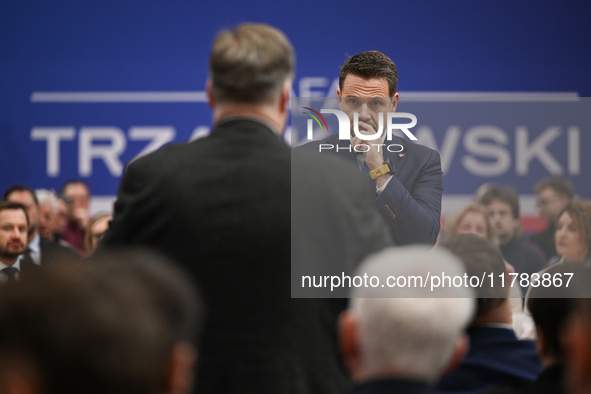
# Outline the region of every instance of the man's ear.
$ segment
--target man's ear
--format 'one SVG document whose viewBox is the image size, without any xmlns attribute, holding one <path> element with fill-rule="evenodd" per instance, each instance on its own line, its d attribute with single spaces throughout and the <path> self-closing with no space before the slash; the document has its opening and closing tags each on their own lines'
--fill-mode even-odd
<svg viewBox="0 0 591 394">
<path fill-rule="evenodd" d="M 361 364 L 359 349 L 359 343 L 357 322 L 356 321 L 347 309 L 340 314 L 338 323 L 339 343 L 340 350 L 345 364 L 348 369 L 353 380 L 360 370 Z"/>
<path fill-rule="evenodd" d="M 458 366 L 465 356 L 469 349 L 469 338 L 467 334 L 463 333 L 456 342 L 452 355 L 449 360 L 441 375 L 442 376 L 447 374 L 454 370 Z"/>
<path fill-rule="evenodd" d="M 280 109 L 281 113 L 284 113 L 289 112 L 290 96 L 290 94 L 292 86 L 292 81 L 290 80 L 286 80 L 282 88 L 280 103 Z"/>
<path fill-rule="evenodd" d="M 209 107 L 213 109 L 214 108 L 216 104 L 215 100 L 213 96 L 212 89 L 212 82 L 209 78 L 206 82 L 206 92 L 208 104 Z"/>
<path fill-rule="evenodd" d="M 395 94 L 392 98 L 392 104 L 390 113 L 391 112 L 395 112 L 400 97 L 399 93 L 395 93 Z"/>
<path fill-rule="evenodd" d="M 195 348 L 192 344 L 185 342 L 181 342 L 176 344 L 172 350 L 168 366 L 167 385 L 167 390 L 166 394 L 187 394 L 191 392 L 194 378 L 194 365 L 197 358 L 197 353 Z"/>
</svg>

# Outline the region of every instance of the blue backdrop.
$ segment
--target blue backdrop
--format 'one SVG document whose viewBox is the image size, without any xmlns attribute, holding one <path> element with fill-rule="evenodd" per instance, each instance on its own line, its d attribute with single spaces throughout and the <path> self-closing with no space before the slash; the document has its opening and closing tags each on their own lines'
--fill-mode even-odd
<svg viewBox="0 0 591 394">
<path fill-rule="evenodd" d="M 113 1 L 90 2 L 58 1 L 4 1 L 0 6 L 0 168 L 0 190 L 17 181 L 31 186 L 58 189 L 68 178 L 83 178 L 89 183 L 95 195 L 115 195 L 125 163 L 142 152 L 171 141 L 181 142 L 205 133 L 212 122 L 202 93 L 207 76 L 207 58 L 212 39 L 219 30 L 246 21 L 266 22 L 280 28 L 290 37 L 297 53 L 297 77 L 293 88 L 296 96 L 334 96 L 334 80 L 346 56 L 372 49 L 383 51 L 398 64 L 400 92 L 570 92 L 570 96 L 591 96 L 590 5 L 586 2 L 488 1 L 379 2 L 307 1 L 283 3 L 223 1 L 204 4 L 192 1 Z M 480 183 L 490 181 L 513 184 L 521 193 L 531 193 L 532 182 L 550 173 L 547 165 L 534 158 L 526 174 L 519 174 L 514 163 L 503 174 L 467 176 L 460 171 L 463 149 L 452 157 L 444 179 L 445 194 L 470 194 Z M 580 172 L 572 172 L 567 155 L 568 123 L 564 123 L 554 146 L 564 175 L 572 178 L 580 195 L 591 197 L 588 173 L 589 128 L 580 125 Z M 450 120 L 428 120 L 438 150 L 449 134 Z M 514 157 L 515 128 L 505 128 L 509 142 L 489 141 L 488 145 L 504 144 Z M 550 124 L 542 124 L 529 135 L 530 140 L 544 132 Z M 477 150 L 472 152 L 483 163 L 491 158 Z"/>
</svg>

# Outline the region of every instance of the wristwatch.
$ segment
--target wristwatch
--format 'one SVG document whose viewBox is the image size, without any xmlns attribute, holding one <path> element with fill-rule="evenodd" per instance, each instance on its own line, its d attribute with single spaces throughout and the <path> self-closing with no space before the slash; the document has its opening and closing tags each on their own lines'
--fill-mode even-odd
<svg viewBox="0 0 591 394">
<path fill-rule="evenodd" d="M 388 158 L 384 161 L 384 165 L 381 166 L 369 172 L 371 179 L 375 179 L 380 176 L 385 174 L 389 174 L 394 175 L 396 171 L 389 158 Z"/>
</svg>

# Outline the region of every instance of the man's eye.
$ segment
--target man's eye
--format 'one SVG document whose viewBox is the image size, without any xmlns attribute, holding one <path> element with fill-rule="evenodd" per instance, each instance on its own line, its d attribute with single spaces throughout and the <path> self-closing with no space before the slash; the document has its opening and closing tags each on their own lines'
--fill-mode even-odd
<svg viewBox="0 0 591 394">
<path fill-rule="evenodd" d="M 355 99 L 349 99 L 348 102 L 349 104 L 353 105 L 357 104 L 357 100 Z"/>
<path fill-rule="evenodd" d="M 380 101 L 376 100 L 372 102 L 372 105 L 376 107 L 380 106 L 382 103 Z"/>
</svg>

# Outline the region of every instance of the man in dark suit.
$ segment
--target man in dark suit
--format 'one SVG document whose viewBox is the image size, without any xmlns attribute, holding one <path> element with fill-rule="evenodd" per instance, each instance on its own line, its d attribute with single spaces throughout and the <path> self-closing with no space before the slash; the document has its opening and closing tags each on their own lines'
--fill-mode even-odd
<svg viewBox="0 0 591 394">
<path fill-rule="evenodd" d="M 331 152 L 355 164 L 371 178 L 371 189 L 375 205 L 390 226 L 391 232 L 395 242 L 400 245 L 418 243 L 435 244 L 440 228 L 440 218 L 442 194 L 442 174 L 440 158 L 438 152 L 418 144 L 408 142 L 404 139 L 393 135 L 391 140 L 386 140 L 386 127 L 383 127 L 382 141 L 358 138 L 354 133 L 354 113 L 358 114 L 358 129 L 361 134 L 370 136 L 375 135 L 379 124 L 386 125 L 386 121 L 379 117 L 396 110 L 399 98 L 397 87 L 397 68 L 389 57 L 377 51 L 360 52 L 346 61 L 340 71 L 337 93 L 340 109 L 349 116 L 351 127 L 351 140 L 339 140 L 338 132 L 322 140 L 311 142 L 303 146 L 318 152 Z"/>
<path fill-rule="evenodd" d="M 29 228 L 28 241 L 23 258 L 28 266 L 31 263 L 38 266 L 49 261 L 64 260 L 73 261 L 78 260 L 78 255 L 73 249 L 54 243 L 44 238 L 40 238 L 39 229 L 40 218 L 39 209 L 39 204 L 35 194 L 31 188 L 23 185 L 13 185 L 5 191 L 4 196 L 5 200 L 19 203 L 25 206 L 29 220 Z"/>
<path fill-rule="evenodd" d="M 567 393 L 564 375 L 564 360 L 565 350 L 561 336 L 565 325 L 569 319 L 575 304 L 573 297 L 577 295 L 576 290 L 578 279 L 585 274 L 586 269 L 584 263 L 571 263 L 567 264 L 557 264 L 544 271 L 553 277 L 567 278 L 570 273 L 575 280 L 569 287 L 556 286 L 553 284 L 547 287 L 543 286 L 532 287 L 529 293 L 527 305 L 535 324 L 537 336 L 537 349 L 543 369 L 535 381 L 494 389 L 486 394 L 558 394 Z"/>
<path fill-rule="evenodd" d="M 342 229 L 334 223 L 335 234 L 345 234 L 336 245 L 325 242 L 314 222 L 291 224 L 292 215 L 300 219 L 302 203 L 309 193 L 323 196 L 329 187 L 324 181 L 328 169 L 339 168 L 338 175 L 350 171 L 312 152 L 294 152 L 279 138 L 287 121 L 289 94 L 294 67 L 294 54 L 288 39 L 278 30 L 265 25 L 245 24 L 216 35 L 210 57 L 210 78 L 206 86 L 215 124 L 210 136 L 186 144 L 166 147 L 129 164 L 119 190 L 113 220 L 98 248 L 128 245 L 150 246 L 171 256 L 188 271 L 201 287 L 209 313 L 201 351 L 196 391 L 200 393 L 340 393 L 351 385 L 339 357 L 336 336 L 336 318 L 346 302 L 340 299 L 294 299 L 290 298 L 291 253 L 309 246 L 314 236 L 325 251 L 354 250 L 346 257 L 353 260 L 389 244 L 388 229 L 375 211 L 356 207 L 369 205 L 362 198 L 369 198 L 365 192 L 355 193 L 356 202 L 346 188 L 365 191 L 365 186 L 344 178 L 333 186 L 344 190 L 329 212 L 318 211 L 320 216 L 311 220 L 330 220 L 329 214 L 349 219 L 353 212 L 361 216 Z M 295 254 L 296 263 L 309 257 L 308 250 Z M 293 232 L 308 230 L 300 237 L 296 236 L 295 248 L 290 242 Z M 308 167 L 314 170 L 309 177 L 299 177 Z M 293 170 L 298 174 L 292 183 Z M 295 211 L 290 203 L 296 201 Z"/>
<path fill-rule="evenodd" d="M 455 234 L 443 241 L 441 245 L 457 255 L 464 263 L 469 278 L 476 276 L 481 279 L 485 275 L 492 275 L 494 282 L 489 283 L 488 277 L 477 290 L 478 294 L 476 314 L 467 331 L 470 341 L 470 348 L 466 356 L 455 370 L 442 378 L 437 387 L 439 393 L 457 393 L 474 394 L 498 387 L 512 385 L 535 380 L 541 371 L 541 366 L 534 342 L 527 340 L 518 340 L 511 326 L 512 318 L 508 296 L 511 280 L 499 249 L 490 241 L 471 234 Z M 500 278 L 503 274 L 505 287 L 503 287 Z"/>
<path fill-rule="evenodd" d="M 29 262 L 23 262 L 21 256 L 26 247 L 29 222 L 25 207 L 20 203 L 2 201 L 0 204 L 0 284 L 18 281 L 23 270 L 30 269 L 33 264 Z"/>
</svg>

